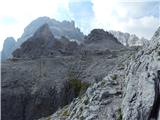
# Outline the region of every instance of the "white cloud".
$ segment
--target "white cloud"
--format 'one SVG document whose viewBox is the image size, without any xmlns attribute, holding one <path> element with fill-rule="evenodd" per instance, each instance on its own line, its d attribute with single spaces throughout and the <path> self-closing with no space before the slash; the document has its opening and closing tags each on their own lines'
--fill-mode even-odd
<svg viewBox="0 0 160 120">
<path fill-rule="evenodd" d="M 150 39 L 160 24 L 160 20 L 159 19 L 152 16 L 146 16 L 138 19 L 131 19 L 125 24 L 124 25 L 124 30 L 130 32 L 130 33 L 134 33 L 139 36 L 141 37 L 145 37 L 149 39 L 149 37 Z"/>
<path fill-rule="evenodd" d="M 152 36 L 154 32 L 160 24 L 160 20 L 156 17 L 152 16 L 153 15 L 147 16 L 145 14 L 145 12 L 150 10 L 152 7 L 148 10 L 146 10 L 146 4 L 149 6 L 150 3 L 151 5 L 151 2 L 145 3 L 147 2 L 138 0 L 136 2 L 132 1 L 128 2 L 127 0 L 122 2 L 122 0 L 114 0 L 110 1 L 102 0 L 92 0 L 93 4 L 93 7 L 95 15 L 95 21 L 93 21 L 93 24 L 94 28 L 99 27 L 103 28 L 107 30 L 118 30 L 120 31 L 132 33 L 137 35 L 141 37 L 146 37 L 144 38 L 150 39 Z"/>
</svg>

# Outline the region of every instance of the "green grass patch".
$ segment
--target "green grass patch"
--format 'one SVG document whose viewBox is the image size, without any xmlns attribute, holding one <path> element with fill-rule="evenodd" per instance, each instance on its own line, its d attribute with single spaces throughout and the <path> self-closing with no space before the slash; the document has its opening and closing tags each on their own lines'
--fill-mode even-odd
<svg viewBox="0 0 160 120">
<path fill-rule="evenodd" d="M 72 79 L 68 81 L 71 88 L 73 88 L 74 91 L 76 96 L 82 95 L 87 89 L 88 88 L 90 84 L 89 83 L 83 82 L 80 80 L 76 79 Z"/>
<path fill-rule="evenodd" d="M 111 76 L 112 80 L 117 80 L 118 77 L 117 74 L 115 74 Z"/>
</svg>

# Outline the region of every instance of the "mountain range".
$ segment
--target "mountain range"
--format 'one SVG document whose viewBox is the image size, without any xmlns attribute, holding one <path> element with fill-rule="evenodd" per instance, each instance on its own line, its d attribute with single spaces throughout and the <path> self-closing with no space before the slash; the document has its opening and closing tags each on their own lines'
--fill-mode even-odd
<svg viewBox="0 0 160 120">
<path fill-rule="evenodd" d="M 55 38 L 59 39 L 63 36 L 67 38 L 72 41 L 76 41 L 79 43 L 83 42 L 85 37 L 85 35 L 81 32 L 79 28 L 75 27 L 75 25 L 74 21 L 68 22 L 70 21 L 64 21 L 60 22 L 54 19 L 52 19 L 48 17 L 39 17 L 28 25 L 24 30 L 24 32 L 20 38 L 16 41 L 15 39 L 13 44 L 13 39 L 15 38 L 11 37 L 7 38 L 4 42 L 3 48 L 1 54 L 1 59 L 4 60 L 5 60 L 12 57 L 12 52 L 21 46 L 21 44 L 25 42 L 28 38 L 32 37 L 37 30 L 38 29 L 43 25 L 47 23 L 51 31 L 54 35 Z M 148 40 L 147 40 L 143 38 L 139 38 L 135 35 L 130 34 L 128 33 L 124 33 L 116 31 L 108 31 L 111 33 L 117 38 L 119 42 L 120 42 L 125 46 L 141 46 L 147 44 L 148 44 Z"/>
</svg>

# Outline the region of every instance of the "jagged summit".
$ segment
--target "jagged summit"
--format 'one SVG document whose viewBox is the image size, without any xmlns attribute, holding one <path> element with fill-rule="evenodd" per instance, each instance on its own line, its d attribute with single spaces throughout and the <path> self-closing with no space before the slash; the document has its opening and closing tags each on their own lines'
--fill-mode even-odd
<svg viewBox="0 0 160 120">
<path fill-rule="evenodd" d="M 16 40 L 12 37 L 7 37 L 4 41 L 3 47 L 1 55 L 1 59 L 4 60 L 9 58 L 12 57 L 11 51 L 12 53 L 13 49 L 14 51 L 15 49 Z"/>
<path fill-rule="evenodd" d="M 45 24 L 43 25 L 36 31 L 34 35 L 22 44 L 21 47 L 13 52 L 13 57 L 20 58 L 30 58 L 43 56 L 48 50 L 46 49 L 49 49 L 56 41 L 56 40 L 49 27 L 48 24 Z"/>
</svg>

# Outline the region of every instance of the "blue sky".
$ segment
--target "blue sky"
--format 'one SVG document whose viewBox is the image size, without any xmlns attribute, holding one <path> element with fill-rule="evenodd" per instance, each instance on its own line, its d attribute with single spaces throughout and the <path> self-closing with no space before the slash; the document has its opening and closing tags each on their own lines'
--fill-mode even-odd
<svg viewBox="0 0 160 120">
<path fill-rule="evenodd" d="M 9 36 L 13 36 L 16 39 L 20 37 L 23 33 L 23 29 L 32 21 L 37 18 L 43 16 L 47 16 L 61 21 L 64 20 L 75 20 L 76 26 L 80 28 L 83 32 L 87 34 L 91 29 L 96 28 L 102 28 L 106 30 L 115 30 L 119 31 L 132 33 L 137 35 L 140 37 L 144 37 L 150 39 L 154 32 L 160 24 L 160 0 L 13 0 L 15 1 L 7 0 L 0 0 L 0 49 L 2 49 L 2 45 L 5 38 Z"/>
</svg>

